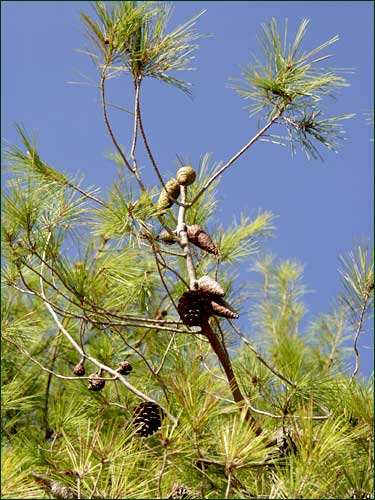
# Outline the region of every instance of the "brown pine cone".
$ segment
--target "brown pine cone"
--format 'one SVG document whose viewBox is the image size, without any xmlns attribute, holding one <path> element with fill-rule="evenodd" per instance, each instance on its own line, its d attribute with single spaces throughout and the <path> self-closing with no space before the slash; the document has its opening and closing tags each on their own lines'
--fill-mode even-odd
<svg viewBox="0 0 375 500">
<path fill-rule="evenodd" d="M 218 248 L 213 242 L 210 237 L 200 226 L 195 224 L 196 225 L 187 226 L 187 232 L 188 240 L 195 245 L 211 254 L 218 255 L 220 253 Z"/>
<path fill-rule="evenodd" d="M 186 326 L 201 326 L 208 321 L 209 317 L 213 314 L 213 309 L 211 303 L 211 295 L 206 293 L 205 291 L 197 290 L 189 290 L 184 293 L 179 300 L 178 306 L 177 308 L 182 321 Z"/>
<path fill-rule="evenodd" d="M 73 368 L 73 374 L 79 377 L 86 375 L 85 374 L 85 370 L 84 361 L 82 358 L 79 363 Z"/>
<path fill-rule="evenodd" d="M 135 409 L 134 413 L 135 417 L 134 421 L 134 425 L 138 428 L 136 432 L 142 436 L 147 437 L 151 435 L 158 430 L 161 426 L 161 422 L 164 417 L 164 412 L 157 403 L 147 401 L 139 404 Z"/>
<path fill-rule="evenodd" d="M 127 361 L 123 361 L 119 366 L 116 371 L 122 375 L 128 375 L 133 369 L 132 365 L 128 362 Z"/>
<path fill-rule="evenodd" d="M 239 317 L 239 313 L 232 308 L 229 304 L 219 297 L 214 297 L 211 303 L 214 315 L 226 318 L 232 319 L 236 319 Z"/>
<path fill-rule="evenodd" d="M 93 391 L 99 391 L 103 389 L 105 385 L 105 380 L 102 380 L 98 374 L 96 373 L 94 373 L 89 376 L 89 383 L 88 390 Z"/>
</svg>

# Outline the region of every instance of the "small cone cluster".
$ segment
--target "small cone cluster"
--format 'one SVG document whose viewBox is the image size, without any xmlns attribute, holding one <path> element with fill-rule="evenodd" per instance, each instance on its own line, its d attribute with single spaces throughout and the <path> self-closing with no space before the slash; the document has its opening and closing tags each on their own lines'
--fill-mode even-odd
<svg viewBox="0 0 375 500">
<path fill-rule="evenodd" d="M 201 326 L 208 322 L 209 318 L 214 315 L 235 320 L 240 315 L 231 306 L 221 298 L 225 293 L 221 286 L 214 280 L 208 276 L 202 276 L 197 282 L 198 286 L 198 290 L 188 290 L 180 298 L 177 309 L 184 324 L 188 326 Z"/>
<path fill-rule="evenodd" d="M 142 436 L 147 437 L 151 435 L 155 432 L 161 427 L 161 423 L 164 413 L 158 404 L 153 402 L 143 402 L 137 406 L 134 412 L 135 417 L 134 421 L 134 425 L 138 428 L 136 432 Z"/>
<path fill-rule="evenodd" d="M 196 225 L 187 226 L 187 236 L 189 241 L 198 247 L 204 250 L 209 253 L 216 255 L 220 253 L 218 248 L 211 239 L 209 235 L 198 225 L 194 224 Z"/>
<path fill-rule="evenodd" d="M 166 182 L 161 192 L 157 204 L 157 208 L 160 215 L 164 214 L 168 208 L 172 206 L 174 202 L 171 198 L 175 200 L 180 196 L 181 186 L 187 186 L 191 184 L 195 181 L 196 177 L 196 173 L 194 169 L 190 166 L 184 166 L 177 171 L 176 178 L 172 178 Z"/>
</svg>

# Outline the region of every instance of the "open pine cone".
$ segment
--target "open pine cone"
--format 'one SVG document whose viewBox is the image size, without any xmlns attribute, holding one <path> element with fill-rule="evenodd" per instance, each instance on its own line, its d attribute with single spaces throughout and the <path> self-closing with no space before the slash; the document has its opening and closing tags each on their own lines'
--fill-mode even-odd
<svg viewBox="0 0 375 500">
<path fill-rule="evenodd" d="M 214 300 L 211 301 L 212 308 L 214 312 L 214 315 L 226 318 L 233 319 L 237 319 L 239 316 L 238 312 L 233 309 L 229 304 L 219 297 L 214 297 Z"/>
<path fill-rule="evenodd" d="M 234 319 L 238 318 L 239 314 L 219 296 L 215 294 L 209 293 L 204 290 L 189 290 L 184 293 L 179 300 L 177 309 L 183 323 L 188 326 L 201 326 L 208 322 L 209 318 L 214 315 L 227 318 Z"/>
<path fill-rule="evenodd" d="M 204 291 L 198 290 L 189 290 L 182 295 L 179 301 L 177 309 L 184 324 L 188 326 L 201 326 L 208 321 L 209 318 L 213 313 L 211 302 L 211 295 Z"/>
</svg>

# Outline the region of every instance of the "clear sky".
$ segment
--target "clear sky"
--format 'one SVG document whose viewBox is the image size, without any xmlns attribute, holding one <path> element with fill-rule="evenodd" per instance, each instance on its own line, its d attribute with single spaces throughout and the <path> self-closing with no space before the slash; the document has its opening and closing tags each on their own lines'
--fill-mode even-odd
<svg viewBox="0 0 375 500">
<path fill-rule="evenodd" d="M 365 236 L 373 240 L 373 127 L 367 124 L 364 113 L 373 108 L 374 84 L 373 77 L 374 3 L 366 1 L 337 2 L 325 1 L 242 1 L 178 1 L 169 26 L 174 27 L 202 9 L 208 10 L 198 21 L 198 31 L 214 35 L 201 40 L 195 63 L 197 70 L 183 75 L 195 85 L 193 101 L 177 90 L 153 80 L 145 83 L 142 99 L 144 120 L 155 155 L 164 172 L 175 170 L 176 154 L 189 155 L 194 164 L 204 152 L 212 152 L 214 160 L 227 160 L 250 139 L 256 130 L 256 119 L 249 119 L 243 100 L 227 87 L 228 78 L 240 76 L 240 67 L 250 61 L 252 51 L 257 51 L 256 38 L 260 25 L 274 17 L 282 24 L 288 17 L 290 33 L 294 33 L 303 17 L 311 20 L 304 45 L 307 51 L 337 34 L 341 39 L 326 52 L 334 55 L 329 65 L 341 68 L 353 68 L 354 73 L 348 76 L 351 86 L 343 89 L 339 98 L 331 103 L 328 114 L 356 113 L 355 117 L 345 123 L 348 139 L 337 154 L 324 150 L 325 163 L 308 159 L 300 152 L 293 159 L 288 149 L 266 143 L 258 143 L 225 174 L 220 185 L 220 220 L 225 226 L 242 214 L 255 215 L 259 209 L 270 210 L 277 216 L 275 237 L 266 241 L 265 248 L 281 259 L 296 258 L 305 266 L 304 282 L 311 291 L 305 298 L 309 320 L 318 312 L 329 313 L 334 299 L 339 292 L 338 255 L 352 250 L 355 241 Z M 2 21 L 2 138 L 5 143 L 15 143 L 14 122 L 21 123 L 32 133 L 37 131 L 41 156 L 54 167 L 69 173 L 81 172 L 85 177 L 85 184 L 107 188 L 114 176 L 114 166 L 104 156 L 113 149 L 102 121 L 98 90 L 92 85 L 72 85 L 70 81 L 97 81 L 95 70 L 88 57 L 75 50 L 87 46 L 79 18 L 80 10 L 91 11 L 88 2 L 47 1 L 3 1 L 1 5 Z M 132 92 L 128 80 L 110 82 L 111 101 L 131 109 Z M 373 369 L 373 329 L 360 337 L 362 372 L 367 376 Z M 112 110 L 112 119 L 124 144 L 129 144 L 130 115 Z M 150 173 L 149 183 L 157 182 Z"/>
</svg>

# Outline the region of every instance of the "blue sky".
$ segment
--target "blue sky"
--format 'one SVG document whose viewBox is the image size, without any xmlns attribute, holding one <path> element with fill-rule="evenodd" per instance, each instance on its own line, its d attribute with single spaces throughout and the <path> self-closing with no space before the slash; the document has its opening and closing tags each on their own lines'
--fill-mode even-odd
<svg viewBox="0 0 375 500">
<path fill-rule="evenodd" d="M 294 258 L 305 266 L 304 281 L 310 292 L 305 299 L 309 320 L 319 312 L 328 313 L 339 290 L 338 255 L 352 250 L 354 242 L 365 236 L 373 238 L 373 141 L 373 130 L 363 113 L 373 108 L 373 64 L 373 2 L 294 1 L 290 2 L 178 1 L 169 26 L 174 27 L 202 9 L 208 10 L 198 21 L 198 32 L 214 34 L 201 40 L 194 64 L 198 70 L 183 75 L 193 83 L 194 99 L 189 99 L 180 92 L 156 81 L 146 81 L 142 97 L 143 117 L 155 155 L 164 172 L 175 170 L 176 154 L 190 157 L 194 164 L 204 152 L 211 152 L 213 160 L 227 160 L 253 136 L 257 127 L 256 119 L 249 119 L 243 100 L 227 87 L 228 78 L 240 76 L 240 66 L 250 62 L 252 52 L 257 51 L 256 36 L 262 23 L 274 17 L 281 23 L 288 17 L 290 33 L 294 33 L 303 17 L 310 20 L 304 47 L 310 50 L 338 33 L 340 40 L 326 51 L 333 55 L 330 65 L 340 68 L 353 68 L 354 73 L 348 76 L 351 86 L 342 90 L 338 99 L 330 103 L 327 114 L 356 113 L 355 117 L 345 123 L 347 140 L 337 154 L 324 150 L 325 162 L 308 161 L 301 151 L 292 159 L 289 149 L 265 143 L 258 143 L 223 176 L 219 191 L 221 201 L 219 219 L 226 226 L 242 214 L 255 215 L 259 209 L 270 210 L 277 216 L 275 237 L 266 241 L 265 249 L 281 259 Z M 41 155 L 54 167 L 69 173 L 82 172 L 86 184 L 107 188 L 114 176 L 114 166 L 104 156 L 113 149 L 102 121 L 98 90 L 92 85 L 72 85 L 71 81 L 85 81 L 84 75 L 96 82 L 96 73 L 90 59 L 75 50 L 86 46 L 79 17 L 80 10 L 90 11 L 88 3 L 57 1 L 38 2 L 5 1 L 1 3 L 2 21 L 2 138 L 5 143 L 17 142 L 14 123 L 22 123 L 29 131 L 38 133 Z M 128 79 L 110 82 L 111 101 L 128 108 L 132 107 L 132 92 Z M 367 375 L 373 370 L 373 331 L 366 331 L 360 338 L 362 372 Z M 112 122 L 121 135 L 121 142 L 129 145 L 130 115 L 112 110 Z M 150 173 L 149 183 L 157 182 Z M 147 170 L 146 157 L 140 156 Z"/>
</svg>

